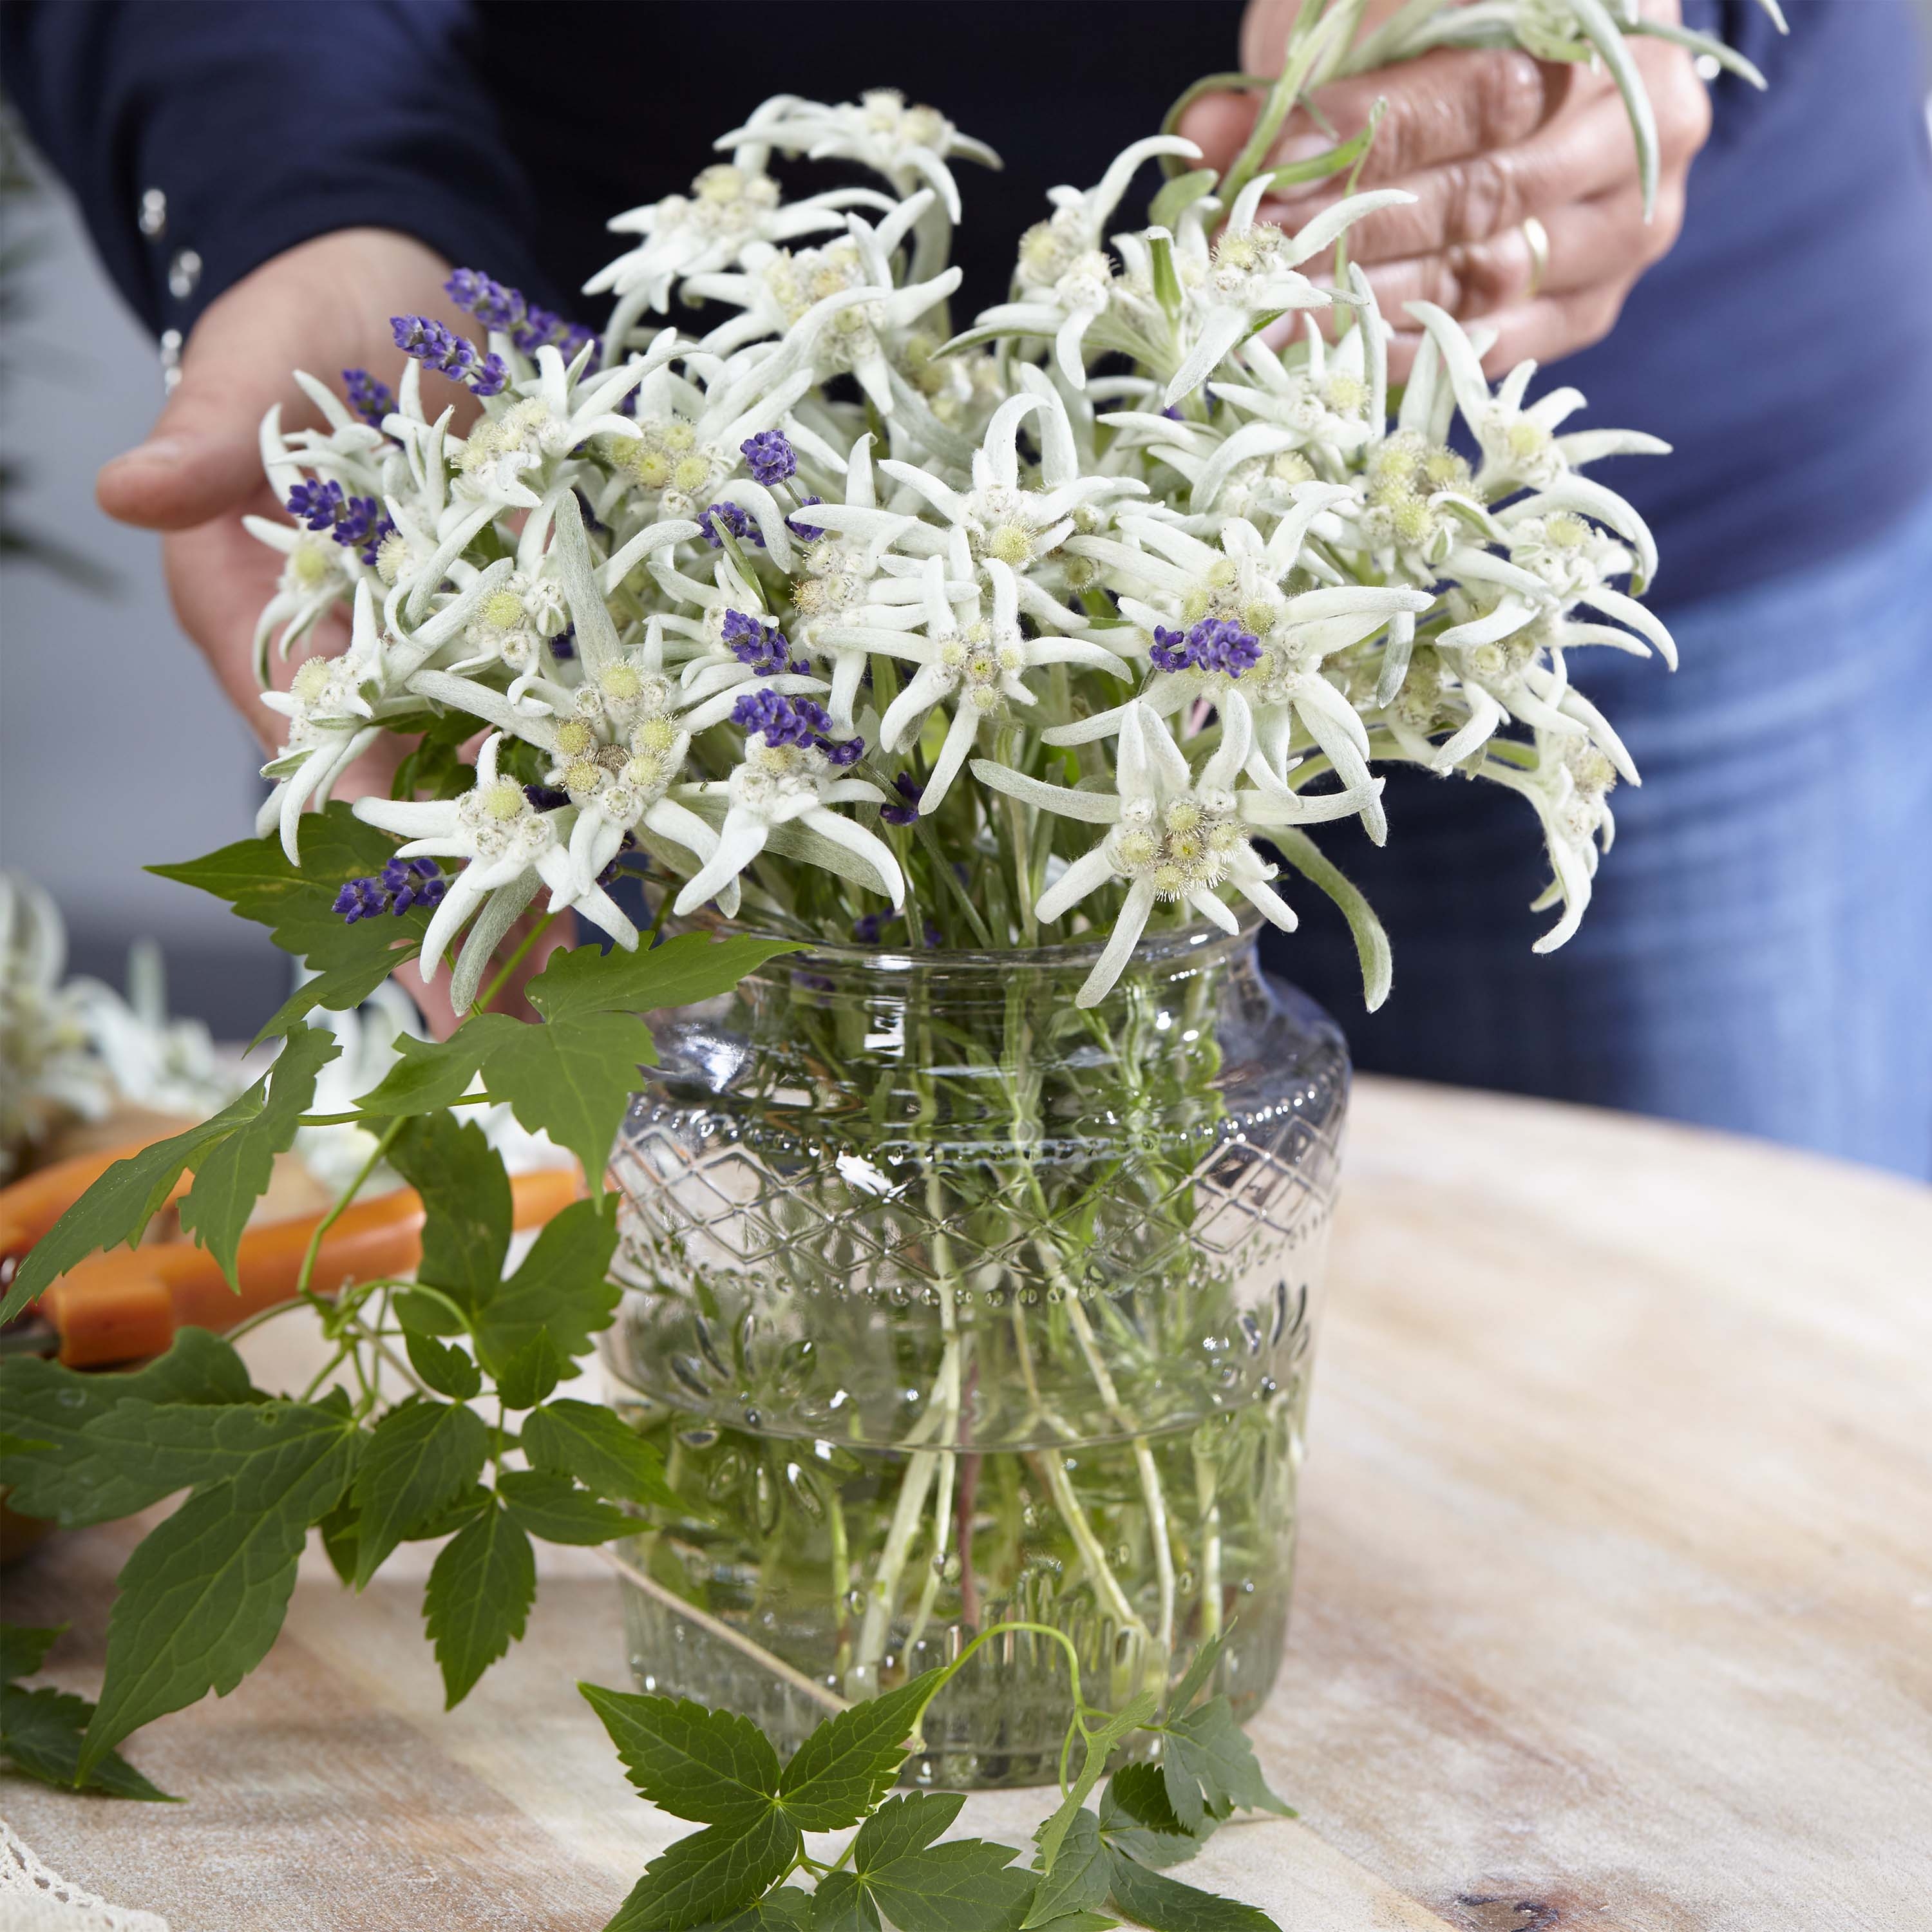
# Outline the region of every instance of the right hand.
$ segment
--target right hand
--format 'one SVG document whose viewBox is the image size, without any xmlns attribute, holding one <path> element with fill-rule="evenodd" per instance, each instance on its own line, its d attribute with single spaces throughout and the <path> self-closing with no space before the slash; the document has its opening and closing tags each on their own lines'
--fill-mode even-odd
<svg viewBox="0 0 1932 1932">
<path fill-rule="evenodd" d="M 225 694 L 268 748 L 279 748 L 280 718 L 261 704 L 251 657 L 255 622 L 274 590 L 283 560 L 242 528 L 244 512 L 286 520 L 262 471 L 258 428 L 269 406 L 280 401 L 285 429 L 322 423 L 291 376 L 298 368 L 334 386 L 345 368 L 363 367 L 394 388 L 401 360 L 388 322 L 392 314 L 426 314 L 474 333 L 442 288 L 450 266 L 418 241 L 387 230 L 357 228 L 322 236 L 272 257 L 220 296 L 198 320 L 186 343 L 178 382 L 144 442 L 105 464 L 97 476 L 96 498 L 109 517 L 163 533 L 162 558 L 172 602 L 181 626 L 206 656 Z M 314 646 L 332 654 L 346 646 L 346 605 L 316 632 Z M 424 406 L 432 415 L 466 392 L 426 373 Z M 387 781 L 358 770 L 364 782 L 338 788 L 348 797 Z M 271 659 L 271 674 L 284 685 L 293 668 Z"/>
<path fill-rule="evenodd" d="M 163 565 L 177 620 L 206 657 L 224 692 L 268 749 L 279 749 L 281 718 L 262 704 L 252 661 L 255 622 L 276 587 L 282 556 L 248 535 L 239 520 L 244 512 L 286 519 L 262 472 L 258 429 L 269 406 L 280 401 L 285 430 L 322 422 L 291 376 L 298 367 L 333 386 L 345 368 L 364 368 L 394 388 L 402 361 L 389 324 L 394 314 L 428 314 L 474 339 L 479 330 L 452 304 L 442 286 L 451 266 L 424 244 L 396 232 L 356 228 L 320 236 L 272 258 L 223 293 L 203 312 L 185 344 L 180 380 L 143 442 L 102 466 L 95 485 L 100 506 L 116 520 L 163 532 Z M 338 798 L 386 794 L 403 746 L 393 739 L 381 741 L 334 788 Z M 445 974 L 426 988 L 412 967 L 398 974 L 439 1036 L 454 1028 Z M 460 424 L 475 414 L 475 400 L 460 386 L 425 371 L 422 404 L 431 418 L 454 401 Z M 350 640 L 346 604 L 312 632 L 304 652 L 340 652 Z M 572 929 L 561 920 L 518 969 L 517 986 L 531 976 Z M 270 674 L 285 688 L 295 667 L 271 656 Z M 513 991 L 498 1010 L 520 1010 Z M 513 949 L 525 928 L 519 927 L 505 943 Z"/>
</svg>

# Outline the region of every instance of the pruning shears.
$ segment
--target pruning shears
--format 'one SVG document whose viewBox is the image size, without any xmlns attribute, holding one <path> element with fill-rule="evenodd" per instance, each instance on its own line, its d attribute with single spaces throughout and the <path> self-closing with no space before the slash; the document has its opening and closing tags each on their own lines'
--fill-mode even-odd
<svg viewBox="0 0 1932 1932">
<path fill-rule="evenodd" d="M 178 1327 L 199 1326 L 219 1331 L 293 1295 L 320 1214 L 251 1227 L 241 1238 L 236 1266 L 240 1292 L 231 1288 L 213 1256 L 184 1238 L 112 1250 L 86 1258 L 52 1284 L 31 1308 L 0 1334 L 0 1352 L 56 1354 L 66 1365 L 80 1369 L 143 1360 L 165 1352 Z M 310 1281 L 317 1292 L 327 1295 L 352 1284 L 409 1274 L 419 1262 L 424 1208 L 416 1190 L 405 1186 L 351 1205 L 339 1214 L 321 1238 Z M 0 1190 L 0 1264 L 9 1278 L 26 1254 L 76 1199 L 116 1162 L 142 1150 L 145 1140 L 51 1165 Z M 528 1172 L 512 1179 L 513 1226 L 520 1231 L 542 1225 L 578 1194 L 575 1169 L 550 1168 Z M 176 1200 L 191 1183 L 184 1175 L 168 1198 Z"/>
</svg>

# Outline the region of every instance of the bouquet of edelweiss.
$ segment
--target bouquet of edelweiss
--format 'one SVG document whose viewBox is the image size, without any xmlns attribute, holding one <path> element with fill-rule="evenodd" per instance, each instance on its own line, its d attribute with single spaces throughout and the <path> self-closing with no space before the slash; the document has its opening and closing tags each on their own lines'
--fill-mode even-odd
<svg viewBox="0 0 1932 1932">
<path fill-rule="evenodd" d="M 1575 932 L 1612 830 L 1611 788 L 1637 776 L 1612 727 L 1570 680 L 1580 646 L 1674 655 L 1668 631 L 1635 599 L 1657 562 L 1642 519 L 1585 470 L 1597 458 L 1664 446 L 1634 431 L 1564 429 L 1583 398 L 1565 387 L 1527 404 L 1528 364 L 1492 389 L 1480 370 L 1485 332 L 1415 302 L 1426 340 L 1392 415 L 1383 319 L 1358 268 L 1324 290 L 1310 275 L 1393 190 L 1346 196 L 1294 234 L 1258 220 L 1268 172 L 1225 200 L 1198 170 L 1162 190 L 1153 226 L 1109 236 L 1114 210 L 1144 163 L 1198 157 L 1177 136 L 1143 139 L 1021 238 L 1010 299 L 952 333 L 953 160 L 992 158 L 934 112 L 880 92 L 838 107 L 782 96 L 760 107 L 683 195 L 616 219 L 637 241 L 589 286 L 617 298 L 601 338 L 467 269 L 448 284 L 487 341 L 400 316 L 398 390 L 347 371 L 348 402 L 304 376 L 327 430 L 262 432 L 266 466 L 296 523 L 250 522 L 290 561 L 257 641 L 288 652 L 339 600 L 353 605 L 353 645 L 264 696 L 290 722 L 262 819 L 295 855 L 298 819 L 381 733 L 488 734 L 473 771 L 445 759 L 427 797 L 410 760 L 396 799 L 358 802 L 358 817 L 404 838 L 405 892 L 437 892 L 422 964 L 452 956 L 459 1011 L 508 929 L 540 892 L 630 948 L 639 934 L 608 890 L 616 868 L 650 867 L 682 916 L 709 905 L 770 932 L 844 941 L 899 920 L 910 946 L 1033 946 L 1044 933 L 1112 934 L 1080 998 L 1102 998 L 1144 932 L 1204 919 L 1232 931 L 1242 905 L 1292 929 L 1281 861 L 1338 899 L 1358 932 L 1372 1006 L 1388 989 L 1387 950 L 1361 898 L 1319 856 L 1306 828 L 1352 817 L 1385 837 L 1378 765 L 1400 760 L 1508 787 L 1536 814 L 1550 858 L 1549 949 Z M 890 185 L 786 197 L 773 159 L 802 154 L 864 163 Z M 457 378 L 482 404 L 466 433 L 422 406 L 423 368 Z M 674 293 L 731 311 L 701 336 L 656 323 Z"/>
</svg>

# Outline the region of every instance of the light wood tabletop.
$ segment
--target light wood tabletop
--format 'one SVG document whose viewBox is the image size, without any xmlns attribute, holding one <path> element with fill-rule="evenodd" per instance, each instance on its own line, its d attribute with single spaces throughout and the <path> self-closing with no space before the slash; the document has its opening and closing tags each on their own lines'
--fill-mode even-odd
<svg viewBox="0 0 1932 1932">
<path fill-rule="evenodd" d="M 1262 1904 L 1290 1932 L 1457 1928 L 1466 1932 L 1925 1932 L 1932 1927 L 1932 1190 L 1764 1147 L 1609 1114 L 1368 1080 L 1358 1090 L 1316 1382 L 1300 1563 L 1287 1664 L 1254 1733 L 1270 1780 L 1303 1814 L 1226 1830 L 1187 1876 Z M 317 1561 L 268 1662 L 235 1694 L 154 1724 L 129 1754 L 187 1804 L 166 1808 L 68 1796 L 0 1775 L 0 1810 L 51 1868 L 118 1904 L 166 1914 L 174 1932 L 596 1930 L 651 1854 L 686 1829 L 636 1800 L 574 1680 L 626 1681 L 616 1585 L 590 1555 L 555 1552 L 526 1641 L 447 1716 L 406 1575 L 348 1598 Z M 117 1525 L 56 1538 L 6 1576 L 10 1619 L 74 1622 L 54 1674 L 74 1689 L 96 1690 L 110 1582 L 134 1534 Z M 1042 1813 L 1038 1793 L 976 1797 L 962 1823 L 1018 1844 Z"/>
</svg>

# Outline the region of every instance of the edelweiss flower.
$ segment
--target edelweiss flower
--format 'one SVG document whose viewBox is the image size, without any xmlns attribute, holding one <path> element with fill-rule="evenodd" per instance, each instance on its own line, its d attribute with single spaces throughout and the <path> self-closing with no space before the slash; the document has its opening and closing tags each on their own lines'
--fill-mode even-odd
<svg viewBox="0 0 1932 1932">
<path fill-rule="evenodd" d="M 458 450 L 458 491 L 500 508 L 537 508 L 542 499 L 525 481 L 526 473 L 567 456 L 595 435 L 634 441 L 640 434 L 636 424 L 616 411 L 616 404 L 638 386 L 646 370 L 641 363 L 627 363 L 594 376 L 586 376 L 596 346 L 587 342 L 568 366 L 556 348 L 546 344 L 537 350 L 537 375 L 513 386 L 516 400 L 503 408 L 485 405 L 485 412 Z"/>
<path fill-rule="evenodd" d="M 932 707 L 949 698 L 954 702 L 952 719 L 918 806 L 922 814 L 937 810 L 974 745 L 982 721 L 1007 717 L 1013 704 L 1031 706 L 1036 699 L 1023 680 L 1025 672 L 1052 663 L 1072 663 L 1100 668 L 1126 681 L 1129 669 L 1114 653 L 1093 643 L 1056 638 L 1027 639 L 1019 628 L 1017 586 L 1012 570 L 994 557 L 982 566 L 993 590 L 991 619 L 982 616 L 981 589 L 972 578 L 963 534 L 956 530 L 952 572 L 970 586 L 964 597 L 949 597 L 946 560 L 935 556 L 927 563 L 924 581 L 926 628 L 923 637 L 876 633 L 872 650 L 916 663 L 920 669 L 889 706 L 880 725 L 880 751 L 890 753 L 921 725 Z"/>
<path fill-rule="evenodd" d="M 1172 406 L 1202 385 L 1232 350 L 1267 322 L 1290 310 L 1328 307 L 1332 297 L 1297 272 L 1298 265 L 1327 249 L 1356 220 L 1382 208 L 1412 201 L 1414 196 L 1401 190 L 1378 190 L 1347 196 L 1320 212 L 1292 237 L 1273 224 L 1258 224 L 1254 217 L 1272 177 L 1264 174 L 1242 190 L 1221 236 L 1210 246 L 1206 236 L 1210 196 L 1194 203 L 1184 218 L 1177 253 L 1190 272 L 1180 277 L 1192 343 L 1162 394 L 1165 406 Z"/>
<path fill-rule="evenodd" d="M 584 886 L 559 833 L 558 813 L 537 812 L 519 784 L 497 772 L 497 752 L 502 734 L 491 734 L 481 747 L 474 788 L 459 799 L 428 801 L 358 799 L 352 807 L 357 818 L 406 838 L 395 855 L 403 860 L 422 856 L 468 860 L 438 903 L 424 935 L 418 964 L 425 980 L 431 979 L 450 942 L 472 914 L 491 896 L 518 895 L 518 910 L 530 897 L 526 877 L 532 873 L 551 890 L 550 910 L 573 907 L 626 948 L 635 948 L 638 934 L 629 920 L 596 884 Z"/>
<path fill-rule="evenodd" d="M 584 286 L 586 295 L 614 291 L 618 298 L 605 336 L 607 362 L 622 346 L 631 326 L 646 308 L 663 312 L 674 280 L 730 268 L 753 243 L 776 244 L 842 225 L 842 210 L 862 206 L 889 209 L 895 204 L 874 190 L 837 188 L 782 206 L 779 184 L 764 170 L 763 156 L 709 166 L 694 178 L 689 196 L 675 195 L 615 217 L 607 225 L 614 232 L 640 233 L 646 238 L 594 275 Z"/>
<path fill-rule="evenodd" d="M 1078 1005 L 1093 1006 L 1113 987 L 1158 902 L 1184 902 L 1232 933 L 1239 924 L 1219 892 L 1230 884 L 1282 930 L 1294 929 L 1296 916 L 1268 883 L 1277 872 L 1252 849 L 1250 831 L 1269 826 L 1315 822 L 1352 812 L 1354 803 L 1340 794 L 1306 799 L 1234 788 L 1252 750 L 1251 718 L 1238 693 L 1228 693 L 1222 716 L 1221 741 L 1196 778 L 1163 720 L 1146 705 L 1130 705 L 1120 724 L 1114 793 L 1078 790 L 1042 782 L 988 760 L 974 760 L 972 770 L 984 784 L 1037 808 L 1113 829 L 1043 893 L 1035 910 L 1042 922 L 1054 922 L 1098 888 L 1115 880 L 1127 883 L 1126 898 L 1106 948 L 1077 995 Z"/>
<path fill-rule="evenodd" d="M 1157 603 L 1123 595 L 1120 609 L 1156 641 L 1172 626 L 1185 636 L 1208 621 L 1230 625 L 1256 647 L 1254 658 L 1238 670 L 1197 657 L 1153 660 L 1157 668 L 1145 691 L 1129 708 L 1172 714 L 1199 696 L 1219 704 L 1238 678 L 1245 709 L 1252 713 L 1261 777 L 1285 787 L 1297 722 L 1329 759 L 1377 843 L 1386 835 L 1386 821 L 1367 768 L 1367 733 L 1348 698 L 1321 671 L 1323 658 L 1369 638 L 1393 618 L 1429 608 L 1431 596 L 1405 586 L 1337 586 L 1288 594 L 1282 582 L 1296 566 L 1310 521 L 1348 492 L 1336 486 L 1310 484 L 1299 490 L 1295 508 L 1264 544 L 1253 525 L 1235 518 L 1225 524 L 1218 550 L 1172 524 L 1143 516 L 1123 518 L 1123 528 L 1140 548 L 1107 537 L 1076 537 L 1067 548 L 1105 565 L 1121 580 L 1144 585 Z M 1122 728 L 1124 710 L 1106 711 L 1043 734 L 1053 744 L 1086 742 Z"/>
<path fill-rule="evenodd" d="M 1533 911 L 1560 903 L 1564 909 L 1557 925 L 1534 943 L 1534 951 L 1548 953 L 1564 944 L 1577 930 L 1589 902 L 1600 849 L 1607 852 L 1613 841 L 1616 826 L 1606 798 L 1617 776 L 1610 758 L 1584 739 L 1537 734 L 1534 742 L 1534 764 L 1526 769 L 1513 757 L 1490 756 L 1483 764 L 1480 775 L 1520 794 L 1530 801 L 1543 826 L 1553 874 L 1551 886 L 1532 904 Z M 1526 748 L 1511 745 L 1498 749 L 1522 754 Z"/>
<path fill-rule="evenodd" d="M 812 160 L 846 159 L 866 166 L 891 182 L 902 195 L 911 195 L 923 182 L 938 192 L 952 223 L 958 222 L 962 211 L 957 184 L 945 161 L 954 154 L 998 169 L 1001 164 L 998 154 L 984 144 L 960 134 L 950 121 L 930 106 L 908 106 L 902 93 L 886 88 L 864 92 L 857 102 L 827 105 L 786 94 L 764 102 L 744 125 L 714 143 L 720 150 L 758 143 Z"/>
<path fill-rule="evenodd" d="M 904 903 L 904 879 L 890 849 L 874 834 L 829 808 L 837 803 L 884 803 L 886 796 L 875 784 L 841 776 L 863 748 L 856 739 L 840 744 L 829 738 L 832 720 L 808 700 L 791 700 L 768 691 L 739 698 L 734 715 L 747 730 L 745 758 L 728 778 L 690 788 L 690 796 L 722 801 L 725 807 L 717 848 L 700 872 L 681 891 L 672 908 L 682 916 L 722 893 L 765 848 L 775 832 L 795 823 L 830 843 L 898 908 Z M 826 862 L 806 844 L 796 853 L 811 862 Z"/>
</svg>

